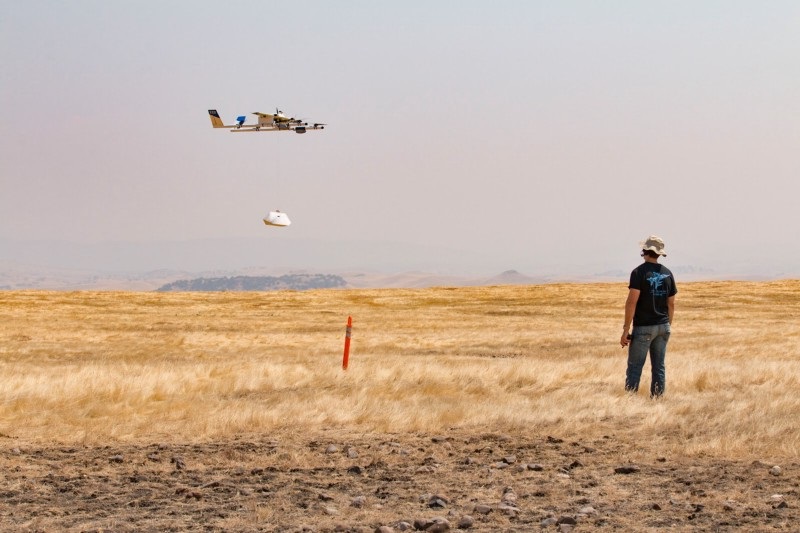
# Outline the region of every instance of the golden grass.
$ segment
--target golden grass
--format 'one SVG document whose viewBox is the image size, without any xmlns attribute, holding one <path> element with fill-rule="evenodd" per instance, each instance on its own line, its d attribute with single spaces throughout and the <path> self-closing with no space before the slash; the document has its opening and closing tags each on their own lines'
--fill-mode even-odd
<svg viewBox="0 0 800 533">
<path fill-rule="evenodd" d="M 0 434 L 17 442 L 68 443 L 203 441 L 240 434 L 299 432 L 328 428 L 387 433 L 443 430 L 454 427 L 486 432 L 536 432 L 578 438 L 624 435 L 666 452 L 739 458 L 796 457 L 800 454 L 798 381 L 800 368 L 800 281 L 682 283 L 667 359 L 667 394 L 658 401 L 648 399 L 649 363 L 638 396 L 623 392 L 626 351 L 619 347 L 625 284 L 560 284 L 535 286 L 246 293 L 0 292 Z M 341 371 L 344 328 L 348 314 L 355 320 L 349 371 Z"/>
</svg>

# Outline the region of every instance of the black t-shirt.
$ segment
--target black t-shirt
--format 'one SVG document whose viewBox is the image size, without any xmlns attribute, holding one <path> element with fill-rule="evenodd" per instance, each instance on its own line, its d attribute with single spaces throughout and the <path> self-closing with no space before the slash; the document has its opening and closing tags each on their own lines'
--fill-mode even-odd
<svg viewBox="0 0 800 533">
<path fill-rule="evenodd" d="M 668 297 L 673 296 L 677 293 L 676 283 L 670 270 L 661 264 L 645 262 L 631 272 L 629 289 L 638 289 L 640 293 L 637 303 L 633 321 L 633 326 L 646 326 L 664 324 L 669 324 L 667 301 Z"/>
</svg>

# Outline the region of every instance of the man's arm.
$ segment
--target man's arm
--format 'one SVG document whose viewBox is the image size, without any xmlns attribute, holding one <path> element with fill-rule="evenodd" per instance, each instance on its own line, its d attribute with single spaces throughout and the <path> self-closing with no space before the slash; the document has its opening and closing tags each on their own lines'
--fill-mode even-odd
<svg viewBox="0 0 800 533">
<path fill-rule="evenodd" d="M 621 346 L 627 346 L 629 343 L 629 339 L 627 338 L 635 312 L 637 302 L 640 294 L 640 290 L 630 288 L 628 296 L 625 305 L 625 316 L 622 335 L 620 341 Z"/>
<path fill-rule="evenodd" d="M 669 323 L 672 324 L 674 314 L 675 304 L 674 305 L 675 296 L 671 296 L 667 298 L 667 304 Z"/>
</svg>

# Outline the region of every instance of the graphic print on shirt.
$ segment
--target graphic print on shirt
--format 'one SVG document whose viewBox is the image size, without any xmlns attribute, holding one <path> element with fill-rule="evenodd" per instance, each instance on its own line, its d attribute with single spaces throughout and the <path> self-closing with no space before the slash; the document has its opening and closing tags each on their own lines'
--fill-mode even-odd
<svg viewBox="0 0 800 533">
<path fill-rule="evenodd" d="M 649 282 L 652 295 L 657 297 L 668 296 L 667 291 L 663 283 L 664 279 L 671 276 L 668 274 L 663 274 L 654 272 L 650 272 L 647 277 L 647 281 Z"/>
</svg>

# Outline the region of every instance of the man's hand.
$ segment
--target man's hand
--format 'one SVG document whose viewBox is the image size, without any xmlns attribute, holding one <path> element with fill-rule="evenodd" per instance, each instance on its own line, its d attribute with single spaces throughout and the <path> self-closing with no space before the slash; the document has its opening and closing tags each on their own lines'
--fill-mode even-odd
<svg viewBox="0 0 800 533">
<path fill-rule="evenodd" d="M 631 343 L 628 333 L 634 319 L 636 306 L 640 295 L 640 290 L 629 288 L 629 292 L 625 304 L 625 320 L 623 323 L 623 333 L 620 340 L 620 343 L 623 348 Z"/>
<path fill-rule="evenodd" d="M 620 344 L 623 348 L 629 345 L 630 343 L 630 335 L 626 332 L 628 331 L 624 331 L 620 339 Z"/>
</svg>

